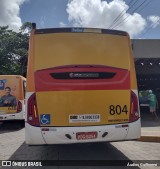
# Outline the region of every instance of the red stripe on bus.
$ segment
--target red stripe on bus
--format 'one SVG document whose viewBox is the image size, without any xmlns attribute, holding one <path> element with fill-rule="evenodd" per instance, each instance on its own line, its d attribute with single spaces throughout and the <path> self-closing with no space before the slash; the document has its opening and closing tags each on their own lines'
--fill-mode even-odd
<svg viewBox="0 0 160 169">
<path fill-rule="evenodd" d="M 36 92 L 41 91 L 62 91 L 81 90 L 115 90 L 126 89 L 130 89 L 130 73 L 128 70 L 115 68 L 109 67 L 62 67 L 64 68 L 60 68 L 54 69 L 56 68 L 51 69 L 51 68 L 43 70 L 39 70 L 35 72 L 35 86 Z M 101 72 L 106 72 L 106 73 L 110 72 L 115 73 L 115 76 L 111 78 L 101 79 L 56 79 L 51 76 L 51 74 L 56 73 L 61 73 L 63 72 L 67 73 L 82 72 L 80 73 L 89 72 L 94 72 L 92 73 Z"/>
</svg>

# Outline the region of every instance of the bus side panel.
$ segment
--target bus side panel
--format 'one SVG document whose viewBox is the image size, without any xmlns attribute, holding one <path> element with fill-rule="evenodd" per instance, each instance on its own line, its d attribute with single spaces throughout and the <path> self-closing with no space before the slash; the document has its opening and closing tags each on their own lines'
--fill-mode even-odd
<svg viewBox="0 0 160 169">
<path fill-rule="evenodd" d="M 126 139 L 131 139 L 140 138 L 141 134 L 141 119 L 140 112 L 139 101 L 138 92 L 137 83 L 136 74 L 134 62 L 133 51 L 132 53 L 131 42 L 129 38 L 128 39 L 129 43 L 127 43 L 131 45 L 129 45 L 130 51 L 130 72 L 131 90 L 136 94 L 138 102 L 138 108 L 139 120 L 135 121 L 137 122 L 130 123 L 129 128 L 129 129 Z"/>
<path fill-rule="evenodd" d="M 34 54 L 34 31 L 36 30 L 32 30 L 31 32 L 29 44 L 29 54 L 28 59 L 27 74 L 27 82 L 26 91 L 29 92 L 34 92 L 35 90 L 34 75 L 34 59 L 35 61 Z"/>
</svg>

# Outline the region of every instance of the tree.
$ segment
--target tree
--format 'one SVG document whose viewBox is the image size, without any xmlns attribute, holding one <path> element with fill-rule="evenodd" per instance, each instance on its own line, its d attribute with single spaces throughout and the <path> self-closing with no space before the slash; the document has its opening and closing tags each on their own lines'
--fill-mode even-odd
<svg viewBox="0 0 160 169">
<path fill-rule="evenodd" d="M 0 74 L 19 74 L 24 76 L 26 75 L 27 63 L 28 54 L 29 38 L 29 32 L 30 31 L 26 32 L 27 28 L 29 30 L 31 23 L 24 23 L 18 33 L 13 31 L 8 28 L 8 26 L 4 26 L 0 27 Z"/>
<path fill-rule="evenodd" d="M 30 33 L 30 32 L 32 28 L 32 23 L 30 22 L 27 22 L 23 23 L 23 24 L 20 29 L 21 32 L 24 33 Z"/>
</svg>

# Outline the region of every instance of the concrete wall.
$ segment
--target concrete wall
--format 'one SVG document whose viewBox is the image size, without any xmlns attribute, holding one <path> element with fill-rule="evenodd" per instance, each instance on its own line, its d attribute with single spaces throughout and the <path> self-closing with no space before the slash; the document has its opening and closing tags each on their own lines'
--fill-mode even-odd
<svg viewBox="0 0 160 169">
<path fill-rule="evenodd" d="M 160 58 L 160 39 L 132 39 L 132 45 L 134 57 L 138 59 L 139 58 Z"/>
</svg>

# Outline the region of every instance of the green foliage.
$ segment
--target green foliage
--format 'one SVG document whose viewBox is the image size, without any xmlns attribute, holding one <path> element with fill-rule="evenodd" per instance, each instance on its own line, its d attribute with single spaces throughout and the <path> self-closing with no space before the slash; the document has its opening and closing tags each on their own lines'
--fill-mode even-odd
<svg viewBox="0 0 160 169">
<path fill-rule="evenodd" d="M 23 24 L 20 29 L 21 32 L 23 33 L 27 33 L 31 31 L 32 27 L 32 23 L 30 22 L 27 22 L 23 23 Z"/>
<path fill-rule="evenodd" d="M 20 32 L 13 32 L 15 31 L 9 29 L 8 26 L 4 26 L 0 27 L 0 74 L 19 74 L 24 76 L 26 75 L 27 61 L 28 53 L 29 39 L 29 35 L 31 23 L 27 23 L 29 22 L 23 24 L 20 30 Z"/>
</svg>

